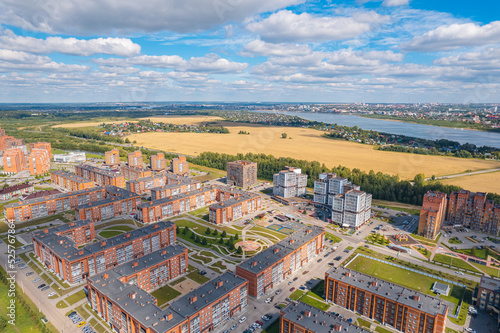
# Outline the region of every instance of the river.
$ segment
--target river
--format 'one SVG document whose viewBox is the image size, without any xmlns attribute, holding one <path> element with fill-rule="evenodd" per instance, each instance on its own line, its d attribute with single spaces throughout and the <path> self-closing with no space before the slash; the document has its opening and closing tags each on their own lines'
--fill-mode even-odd
<svg viewBox="0 0 500 333">
<path fill-rule="evenodd" d="M 293 112 L 258 111 L 254 112 L 275 113 L 280 113 L 300 117 L 308 120 L 348 126 L 357 126 L 362 129 L 388 133 L 393 134 L 405 135 L 411 137 L 416 137 L 431 140 L 444 139 L 456 141 L 462 144 L 469 143 L 479 146 L 488 146 L 500 148 L 500 133 L 472 130 L 418 124 L 378 119 L 368 118 L 352 115 L 329 113 Z"/>
</svg>

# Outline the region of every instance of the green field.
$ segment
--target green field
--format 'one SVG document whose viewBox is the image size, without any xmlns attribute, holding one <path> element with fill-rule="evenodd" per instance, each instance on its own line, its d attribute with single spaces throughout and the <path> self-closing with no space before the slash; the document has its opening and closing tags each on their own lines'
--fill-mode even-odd
<svg viewBox="0 0 500 333">
<path fill-rule="evenodd" d="M 450 256 L 445 255 L 441 254 L 435 254 L 433 260 L 434 261 L 440 263 L 442 263 L 449 266 L 451 263 L 453 267 L 468 270 L 468 271 L 479 272 L 478 270 L 461 259 L 457 257 L 458 258 L 453 258 Z"/>
<path fill-rule="evenodd" d="M 335 243 L 338 243 L 342 241 L 342 238 L 339 237 L 330 233 L 326 232 L 325 234 L 325 238 L 328 240 L 332 240 L 334 244 Z"/>
<path fill-rule="evenodd" d="M 122 231 L 114 230 L 105 230 L 101 232 L 98 234 L 102 237 L 106 238 L 110 238 L 124 233 Z"/>
<path fill-rule="evenodd" d="M 161 306 L 166 303 L 182 294 L 180 292 L 167 285 L 151 293 L 156 299 L 157 297 L 158 306 Z"/>
<path fill-rule="evenodd" d="M 197 270 L 187 274 L 187 277 L 196 282 L 200 284 L 203 284 L 209 281 L 210 280 L 209 278 L 198 273 L 198 270 Z"/>
</svg>

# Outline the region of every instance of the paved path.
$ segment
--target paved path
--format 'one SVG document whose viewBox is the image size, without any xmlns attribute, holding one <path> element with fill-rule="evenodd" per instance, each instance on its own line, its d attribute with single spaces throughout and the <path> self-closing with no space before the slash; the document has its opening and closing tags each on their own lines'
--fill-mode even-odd
<svg viewBox="0 0 500 333">
<path fill-rule="evenodd" d="M 444 176 L 435 177 L 435 179 L 446 179 L 459 177 L 477 175 L 475 174 L 480 174 L 494 172 L 500 171 L 500 168 L 494 168 L 496 169 L 491 169 L 474 171 L 457 174 Z M 427 178 L 424 180 L 428 181 L 432 179 L 433 178 Z"/>
</svg>

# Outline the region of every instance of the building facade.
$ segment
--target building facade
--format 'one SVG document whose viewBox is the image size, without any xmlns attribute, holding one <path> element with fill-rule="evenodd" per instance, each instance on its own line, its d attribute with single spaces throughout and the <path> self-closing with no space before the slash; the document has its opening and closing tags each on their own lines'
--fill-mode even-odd
<svg viewBox="0 0 500 333">
<path fill-rule="evenodd" d="M 332 222 L 347 228 L 357 229 L 370 220 L 371 216 L 371 211 L 372 195 L 363 191 L 355 190 L 350 190 L 344 194 L 334 194 L 331 208 L 332 212 L 331 219 Z"/>
<path fill-rule="evenodd" d="M 427 238 L 434 239 L 436 238 L 445 220 L 447 204 L 447 197 L 445 193 L 430 191 L 424 195 L 422 207 L 420 211 L 418 230 L 419 235 Z"/>
<path fill-rule="evenodd" d="M 245 188 L 253 185 L 257 183 L 257 162 L 243 161 L 227 162 L 227 177 L 226 181 L 227 185 L 231 186 L 235 186 Z"/>
<path fill-rule="evenodd" d="M 31 175 L 42 175 L 48 173 L 50 170 L 50 161 L 49 152 L 44 149 L 39 149 L 33 148 L 30 152 L 30 154 L 27 159 L 28 159 L 28 164 Z"/>
<path fill-rule="evenodd" d="M 240 218 L 261 208 L 261 196 L 254 193 L 237 190 L 233 188 L 226 188 L 218 187 L 217 192 L 217 199 L 218 203 L 214 204 L 209 207 L 209 222 L 216 224 L 223 224 L 231 222 Z"/>
<path fill-rule="evenodd" d="M 126 190 L 142 195 L 141 194 L 147 193 L 151 191 L 151 189 L 159 187 L 165 185 L 166 179 L 164 175 L 158 173 L 158 175 L 130 180 L 126 181 Z"/>
<path fill-rule="evenodd" d="M 27 183 L 24 183 L 12 186 L 11 186 L 1 189 L 0 190 L 0 200 L 7 200 L 20 196 L 31 193 L 34 191 L 34 186 L 31 184 Z"/>
<path fill-rule="evenodd" d="M 65 281 L 71 284 L 83 282 L 85 278 L 101 273 L 108 269 L 115 267 L 166 247 L 173 244 L 176 240 L 175 225 L 171 222 L 161 222 L 109 238 L 102 242 L 92 243 L 79 248 L 78 246 L 92 241 L 95 236 L 93 221 L 76 221 L 74 229 L 80 237 L 72 236 L 73 232 L 66 235 L 68 224 L 34 232 L 32 236 L 34 254 L 44 266 Z"/>
<path fill-rule="evenodd" d="M 484 311 L 492 312 L 496 314 L 498 318 L 498 323 L 500 328 L 500 280 L 489 277 L 482 275 L 477 292 L 473 296 L 473 300 L 478 308 Z"/>
<path fill-rule="evenodd" d="M 120 167 L 121 173 L 125 179 L 137 179 L 141 178 L 150 177 L 152 176 L 152 173 L 150 169 L 147 169 L 142 167 L 126 165 L 124 165 Z"/>
<path fill-rule="evenodd" d="M 185 156 L 181 155 L 171 160 L 170 171 L 174 174 L 181 175 L 185 175 L 185 176 L 189 175 L 189 165 L 187 161 Z"/>
<path fill-rule="evenodd" d="M 151 155 L 150 158 L 150 167 L 152 171 L 161 171 L 166 170 L 167 166 L 167 162 L 163 153 L 158 153 L 154 155 Z"/>
<path fill-rule="evenodd" d="M 143 168 L 143 161 L 142 152 L 140 151 L 135 151 L 133 152 L 128 154 L 127 157 L 128 164 L 129 166 Z"/>
<path fill-rule="evenodd" d="M 339 266 L 331 269 L 325 273 L 325 296 L 326 300 L 344 308 L 348 309 L 399 331 L 410 333 L 445 333 L 449 305 L 440 299 L 418 292 Z"/>
<path fill-rule="evenodd" d="M 161 186 L 157 187 L 151 189 L 151 198 L 153 201 L 191 191 L 201 188 L 201 182 L 195 179 L 185 178 L 185 180 L 178 180 L 180 181 L 170 179 L 167 177 L 165 177 L 166 181 L 166 185 Z"/>
<path fill-rule="evenodd" d="M 50 159 L 54 156 L 52 154 L 51 143 L 45 142 L 38 142 L 34 143 L 29 143 L 29 147 L 31 152 L 34 149 L 43 149 L 47 151 L 49 156 L 49 160 Z"/>
<path fill-rule="evenodd" d="M 319 179 L 314 182 L 314 191 L 313 202 L 319 204 L 325 205 L 330 208 L 333 204 L 334 197 L 338 195 L 342 195 L 352 190 L 358 190 L 361 188 L 358 186 L 353 184 L 345 178 L 339 177 L 334 173 L 323 173 L 319 175 Z"/>
<path fill-rule="evenodd" d="M 69 172 L 62 170 L 56 170 L 51 172 L 51 183 L 66 189 L 70 191 L 75 191 L 87 189 L 94 187 L 94 182 L 88 179 L 79 176 Z"/>
<path fill-rule="evenodd" d="M 101 186 L 110 185 L 120 187 L 124 187 L 125 183 L 124 176 L 118 173 L 105 169 L 100 168 L 87 164 L 81 164 L 75 166 L 75 173 L 79 176 L 90 180 L 96 183 Z"/>
<path fill-rule="evenodd" d="M 53 156 L 54 162 L 59 163 L 82 163 L 86 161 L 86 154 L 83 152 L 70 152 L 66 154 L 54 154 Z"/>
<path fill-rule="evenodd" d="M 109 151 L 106 151 L 105 154 L 105 164 L 109 166 L 119 166 L 120 164 L 120 159 L 119 150 L 117 149 L 113 149 Z"/>
<path fill-rule="evenodd" d="M 15 174 L 20 172 L 26 169 L 27 162 L 25 155 L 22 150 L 18 148 L 8 149 L 4 151 L 3 158 L 3 164 L 4 172 L 10 174 Z"/>
<path fill-rule="evenodd" d="M 102 199 L 80 205 L 75 208 L 75 214 L 77 219 L 87 219 L 95 222 L 125 214 L 130 214 L 136 210 L 137 206 L 140 202 L 140 197 L 138 194 L 119 188 L 115 187 L 113 192 L 106 191 L 106 197 Z"/>
<path fill-rule="evenodd" d="M 242 263 L 236 266 L 236 275 L 248 280 L 248 294 L 256 298 L 263 296 L 269 291 L 278 286 L 286 277 L 294 275 L 299 269 L 307 264 L 323 250 L 325 237 L 325 229 L 314 226 L 305 226 L 302 229 L 297 231 L 283 240 L 271 246 Z"/>
<path fill-rule="evenodd" d="M 306 194 L 307 182 L 307 174 L 302 174 L 300 168 L 289 167 L 285 167 L 285 169 L 276 174 L 273 175 L 273 196 L 279 196 L 285 198 L 289 198 L 297 196 L 302 196 Z"/>
</svg>

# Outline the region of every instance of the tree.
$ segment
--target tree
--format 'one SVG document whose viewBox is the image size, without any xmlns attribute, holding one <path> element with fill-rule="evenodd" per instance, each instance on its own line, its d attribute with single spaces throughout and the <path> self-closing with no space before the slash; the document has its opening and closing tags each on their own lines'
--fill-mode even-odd
<svg viewBox="0 0 500 333">
<path fill-rule="evenodd" d="M 181 230 L 180 232 L 180 227 L 178 226 L 176 226 L 176 234 L 180 234 Z"/>
<path fill-rule="evenodd" d="M 240 245 L 237 249 L 236 253 L 238 254 L 242 254 L 243 252 L 242 248 L 241 247 Z"/>
<path fill-rule="evenodd" d="M 222 237 L 219 239 L 219 243 L 222 244 L 224 243 L 224 239 Z"/>
<path fill-rule="evenodd" d="M 231 250 L 231 251 L 235 249 L 235 247 L 233 243 L 231 242 L 228 246 L 229 250 Z"/>
<path fill-rule="evenodd" d="M 210 235 L 212 231 L 211 230 L 208 226 L 205 232 L 205 234 Z"/>
<path fill-rule="evenodd" d="M 286 139 L 287 137 L 287 133 L 282 133 L 281 136 L 282 139 Z"/>
<path fill-rule="evenodd" d="M 191 232 L 190 239 L 195 240 L 196 238 L 196 234 L 193 232 Z"/>
<path fill-rule="evenodd" d="M 128 144 L 131 143 L 129 139 L 130 138 L 126 138 L 124 142 Z"/>
<path fill-rule="evenodd" d="M 304 209 L 302 213 L 303 215 L 307 215 L 307 211 Z"/>
<path fill-rule="evenodd" d="M 186 227 L 184 228 L 182 233 L 183 235 L 187 235 L 189 231 L 189 230 L 188 226 L 184 226 Z"/>
<path fill-rule="evenodd" d="M 201 239 L 199 235 L 197 235 L 195 241 L 197 243 L 201 243 Z"/>
<path fill-rule="evenodd" d="M 221 237 L 224 237 L 224 239 L 227 235 L 225 230 L 224 230 L 221 235 Z"/>
<path fill-rule="evenodd" d="M 237 233 L 236 233 L 234 237 L 234 240 L 239 240 L 239 237 Z"/>
<path fill-rule="evenodd" d="M 476 248 L 474 245 L 471 250 L 471 256 L 477 256 L 476 253 Z"/>
<path fill-rule="evenodd" d="M 218 236 L 218 231 L 215 227 L 212 233 L 213 236 Z"/>
<path fill-rule="evenodd" d="M 201 244 L 205 246 L 208 245 L 208 242 L 206 237 L 205 236 L 202 240 Z"/>
</svg>

